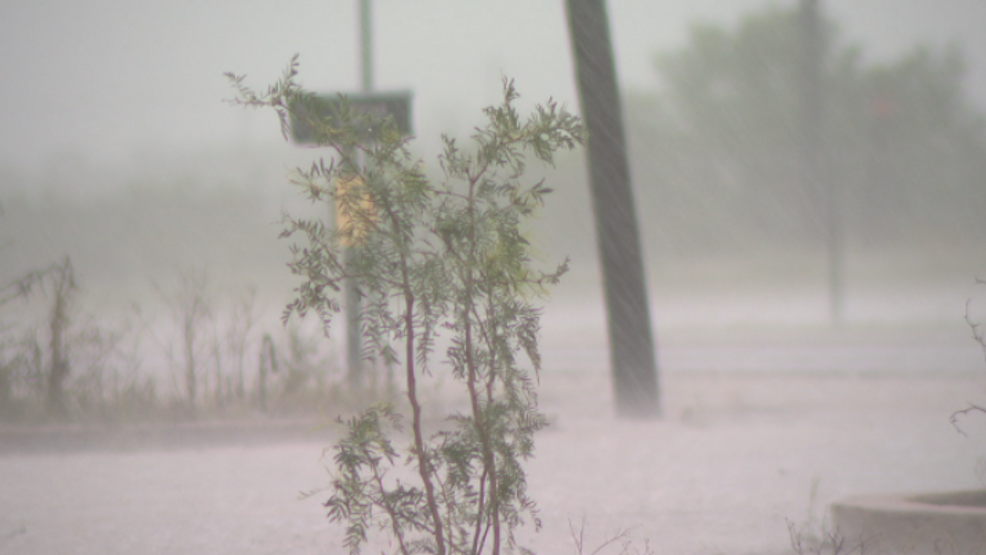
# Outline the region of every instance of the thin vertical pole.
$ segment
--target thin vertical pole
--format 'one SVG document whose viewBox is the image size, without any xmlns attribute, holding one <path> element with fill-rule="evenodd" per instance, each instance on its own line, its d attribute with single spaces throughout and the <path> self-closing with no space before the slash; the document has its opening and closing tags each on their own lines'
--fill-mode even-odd
<svg viewBox="0 0 986 555">
<path fill-rule="evenodd" d="M 371 0 L 360 0 L 360 38 L 361 50 L 361 88 L 362 92 L 370 92 L 373 88 L 372 44 L 371 5 Z"/>
<path fill-rule="evenodd" d="M 347 364 L 348 368 L 347 379 L 351 389 L 361 389 L 363 378 L 362 366 L 361 317 L 361 306 L 359 292 L 354 278 L 345 278 L 344 289 L 346 307 L 347 339 Z M 356 258 L 355 247 L 347 247 L 344 253 L 344 262 L 350 269 Z"/>
<path fill-rule="evenodd" d="M 812 195 L 821 199 L 823 214 L 819 220 L 824 228 L 828 259 L 827 281 L 828 285 L 830 318 L 834 326 L 841 325 L 843 318 L 843 277 L 844 253 L 840 215 L 841 209 L 837 180 L 831 179 L 827 143 L 825 139 L 825 97 L 822 61 L 823 46 L 821 33 L 819 0 L 801 0 L 800 10 L 802 43 L 802 131 L 801 145 L 804 174 Z"/>
<path fill-rule="evenodd" d="M 361 329 L 361 302 L 357 286 L 353 278 L 345 280 L 345 298 L 346 302 L 348 383 L 352 389 L 362 388 L 363 376 Z M 371 4 L 370 0 L 359 0 L 360 56 L 360 88 L 363 93 L 369 92 L 373 89 Z M 355 258 L 355 247 L 348 247 L 345 252 L 345 263 L 350 266 Z M 351 154 L 354 163 L 361 165 L 361 156 L 358 150 Z"/>
</svg>

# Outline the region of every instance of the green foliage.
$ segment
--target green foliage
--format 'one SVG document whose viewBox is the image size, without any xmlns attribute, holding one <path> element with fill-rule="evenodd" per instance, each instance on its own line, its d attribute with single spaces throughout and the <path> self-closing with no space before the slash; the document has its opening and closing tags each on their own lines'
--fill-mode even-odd
<svg viewBox="0 0 986 555">
<path fill-rule="evenodd" d="M 733 28 L 697 24 L 686 47 L 659 56 L 655 62 L 663 87 L 659 97 L 630 99 L 630 131 L 640 138 L 637 173 L 644 184 L 642 199 L 661 226 L 698 243 L 689 246 L 730 245 L 722 229 L 731 227 L 731 235 L 761 244 L 777 243 L 779 236 L 797 246 L 818 242 L 817 215 L 820 198 L 805 185 L 800 164 L 800 133 L 804 117 L 802 113 L 803 46 L 798 7 L 770 7 L 749 15 Z M 831 181 L 839 185 L 849 239 L 871 245 L 886 245 L 901 241 L 949 241 L 973 239 L 986 230 L 980 215 L 986 207 L 986 142 L 981 111 L 968 102 L 962 91 L 963 61 L 958 48 L 933 49 L 918 47 L 894 59 L 879 63 L 867 62 L 860 47 L 841 42 L 837 23 L 823 18 L 820 43 L 822 130 Z"/>
<path fill-rule="evenodd" d="M 399 415 L 390 406 L 376 406 L 347 421 L 348 434 L 335 448 L 337 469 L 327 506 L 331 520 L 346 523 L 346 547 L 358 554 L 373 527 L 388 530 L 400 553 L 495 553 L 515 548 L 514 529 L 529 518 L 538 524 L 535 505 L 527 495 L 522 461 L 533 454 L 533 434 L 546 425 L 537 407 L 535 387 L 526 364 L 537 374 L 541 364 L 538 348 L 539 310 L 530 303 L 567 270 L 566 263 L 545 271 L 532 264 L 533 248 L 522 231 L 552 191 L 541 182 L 527 184 L 523 178 L 529 158 L 551 165 L 556 150 L 573 148 L 585 138 L 581 121 L 550 101 L 523 120 L 513 105 L 518 96 L 511 82 L 505 80 L 503 104 L 485 109 L 488 124 L 476 130 L 470 149 L 447 137 L 439 161 L 444 177 L 438 184 L 427 181 L 421 164 L 412 160 L 404 139 L 389 120 L 353 110 L 343 100 L 332 117 L 312 118 L 314 97 L 296 84 L 297 62 L 295 58 L 281 81 L 260 96 L 242 85 L 242 77 L 228 75 L 239 91 L 239 103 L 276 109 L 286 138 L 293 118 L 303 117 L 320 145 L 331 147 L 337 155 L 329 165 L 322 161 L 296 173 L 293 180 L 313 202 L 335 203 L 340 225 L 285 216 L 285 237 L 301 237 L 305 245 L 293 247 L 292 271 L 305 279 L 283 317 L 315 311 L 327 328 L 340 308 L 338 296 L 346 279 L 355 279 L 364 307 L 362 330 L 367 346 L 366 356 L 402 366 L 411 426 L 405 433 Z M 468 395 L 469 411 L 448 416 L 447 428 L 425 437 L 418 379 L 431 370 L 440 333 L 449 341 L 442 361 Z M 361 141 L 361 129 L 380 130 L 373 145 Z M 391 437 L 400 433 L 411 445 L 405 450 L 396 448 Z M 400 476 L 404 461 L 416 470 L 414 477 Z M 357 245 L 346 258 L 344 245 Z"/>
</svg>

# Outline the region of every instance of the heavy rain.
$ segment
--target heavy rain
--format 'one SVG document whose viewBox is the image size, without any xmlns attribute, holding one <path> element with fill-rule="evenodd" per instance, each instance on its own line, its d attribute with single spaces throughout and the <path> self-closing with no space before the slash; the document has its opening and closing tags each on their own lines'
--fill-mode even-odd
<svg viewBox="0 0 986 555">
<path fill-rule="evenodd" d="M 0 500 L 0 553 L 282 553 L 409 552 L 739 555 L 986 553 L 986 276 L 986 5 L 977 0 L 665 0 L 453 1 L 341 0 L 138 2 L 41 0 L 0 4 Z M 333 99 L 334 113 L 301 139 L 292 86 Z M 396 452 L 345 450 L 388 429 Z M 513 86 L 517 121 L 496 109 Z M 475 158 L 457 156 L 474 148 L 473 135 L 488 141 Z M 352 481 L 385 467 L 379 483 Z M 952 529 L 950 510 L 972 523 Z M 518 159 L 507 144 L 534 146 Z M 551 273 L 567 259 L 567 270 L 554 285 Z M 388 427 L 389 402 L 402 425 Z"/>
</svg>

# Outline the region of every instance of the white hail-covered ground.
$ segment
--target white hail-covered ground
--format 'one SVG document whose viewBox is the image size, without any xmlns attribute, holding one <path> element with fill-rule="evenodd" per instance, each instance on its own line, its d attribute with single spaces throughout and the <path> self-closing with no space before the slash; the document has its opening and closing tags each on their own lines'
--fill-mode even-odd
<svg viewBox="0 0 986 555">
<path fill-rule="evenodd" d="M 816 534 L 823 526 L 828 503 L 849 495 L 876 492 L 943 490 L 983 487 L 976 472 L 978 458 L 986 455 L 986 425 L 976 415 L 966 420 L 969 437 L 958 434 L 949 422 L 951 412 L 986 397 L 981 376 L 973 374 L 673 373 L 663 376 L 664 418 L 654 421 L 620 421 L 612 415 L 610 382 L 603 372 L 550 372 L 543 375 L 541 402 L 554 425 L 538 437 L 537 456 L 528 464 L 530 490 L 540 507 L 543 529 L 536 535 L 530 527 L 521 531 L 521 543 L 543 554 L 577 554 L 569 527 L 585 527 L 586 555 L 617 532 L 628 529 L 633 549 L 680 555 L 787 553 L 789 521 Z M 138 449 L 98 449 L 10 454 L 0 457 L 0 552 L 8 554 L 296 554 L 343 553 L 340 527 L 327 523 L 322 505 L 326 492 L 301 501 L 297 493 L 325 486 L 329 479 L 321 453 L 331 438 L 316 432 L 307 440 L 198 446 L 174 442 Z M 620 553 L 615 543 L 602 553 Z"/>
</svg>

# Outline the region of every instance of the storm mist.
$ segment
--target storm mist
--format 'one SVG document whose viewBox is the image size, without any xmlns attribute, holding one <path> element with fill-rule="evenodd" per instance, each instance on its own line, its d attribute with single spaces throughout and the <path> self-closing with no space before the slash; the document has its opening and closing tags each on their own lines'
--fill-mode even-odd
<svg viewBox="0 0 986 555">
<path fill-rule="evenodd" d="M 534 167 L 529 178 L 553 189 L 528 236 L 545 268 L 568 257 L 571 270 L 542 302 L 540 403 L 551 424 L 540 436 L 528 480 L 545 522 L 541 535 L 526 526 L 522 543 L 544 553 L 573 553 L 580 525 L 596 546 L 631 528 L 635 551 L 787 553 L 789 521 L 815 535 L 831 501 L 860 492 L 979 487 L 982 427 L 967 419 L 963 437 L 948 423 L 951 413 L 983 399 L 983 350 L 971 336 L 986 317 L 986 245 L 986 44 L 978 25 L 986 16 L 978 2 L 820 2 L 814 160 L 823 178 L 805 177 L 805 74 L 797 2 L 721 1 L 609 3 L 636 215 L 640 227 L 663 410 L 654 422 L 628 422 L 615 417 L 602 286 L 584 149 L 558 155 L 555 167 Z M 403 386 L 383 363 L 369 369 L 367 396 L 346 389 L 346 320 L 337 317 L 326 338 L 316 317 L 280 319 L 302 279 L 287 270 L 294 238 L 280 238 L 283 214 L 334 219 L 324 206 L 309 203 L 289 178 L 331 152 L 284 142 L 275 115 L 223 103 L 235 94 L 222 72 L 246 73 L 249 85 L 263 91 L 299 51 L 301 83 L 316 92 L 356 92 L 358 55 L 353 2 L 199 3 L 138 7 L 111 1 L 80 7 L 53 1 L 0 7 L 0 72 L 6 84 L 0 103 L 0 439 L 0 552 L 338 552 L 342 532 L 325 522 L 320 493 L 300 502 L 295 494 L 329 486 L 331 457 L 322 453 L 342 433 L 337 425 L 319 425 Z M 411 4 L 374 2 L 376 87 L 413 92 L 413 155 L 423 160 L 426 177 L 439 180 L 440 134 L 467 140 L 487 106 L 499 101 L 503 77 L 516 80 L 522 112 L 550 97 L 579 112 L 562 3 L 501 2 L 482 7 L 438 0 Z M 55 343 L 66 352 L 65 411 L 48 411 L 46 379 L 58 362 Z M 434 414 L 461 406 L 441 369 L 426 383 Z M 61 298 L 67 299 L 67 318 L 53 317 Z"/>
</svg>

